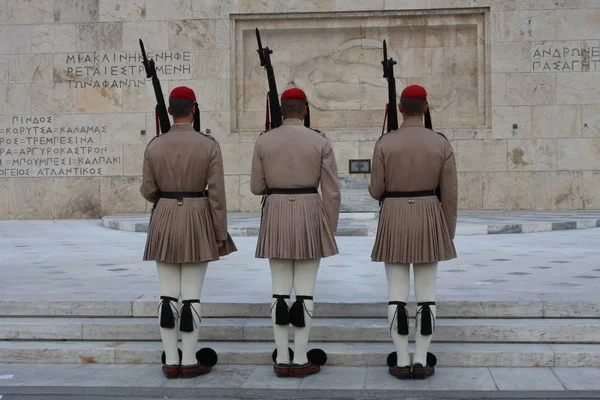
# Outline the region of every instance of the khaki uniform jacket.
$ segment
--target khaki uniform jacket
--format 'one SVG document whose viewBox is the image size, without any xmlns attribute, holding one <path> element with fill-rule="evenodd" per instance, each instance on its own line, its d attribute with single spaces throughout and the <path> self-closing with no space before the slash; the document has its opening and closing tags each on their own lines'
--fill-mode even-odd
<svg viewBox="0 0 600 400">
<path fill-rule="evenodd" d="M 157 202 L 150 224 L 145 259 L 178 263 L 217 260 L 218 256 L 228 254 L 232 249 L 217 251 L 216 240 L 226 241 L 230 240 L 227 229 L 226 195 L 221 151 L 218 142 L 211 136 L 196 132 L 190 124 L 174 124 L 170 131 L 152 140 L 146 148 L 143 165 L 143 180 L 140 190 L 144 198 L 150 202 Z M 160 192 L 201 192 L 208 188 L 208 198 L 184 198 L 181 203 L 176 199 L 160 198 Z"/>
<path fill-rule="evenodd" d="M 288 118 L 283 121 L 283 125 L 262 134 L 256 142 L 254 150 L 250 183 L 252 193 L 262 195 L 267 188 L 296 188 L 321 187 L 322 200 L 318 194 L 300 195 L 269 195 L 266 200 L 257 253 L 258 257 L 303 259 L 324 257 L 338 253 L 333 233 L 337 230 L 341 199 L 336 160 L 331 142 L 324 134 L 305 127 L 300 119 Z M 276 239 L 271 233 L 276 231 L 280 233 Z M 305 241 L 319 241 L 311 244 L 303 245 Z"/>
<path fill-rule="evenodd" d="M 409 199 L 405 198 L 389 198 L 384 201 L 378 234 L 381 242 L 375 244 L 380 249 L 374 255 L 379 261 L 396 262 L 432 262 L 456 257 L 452 241 L 455 235 L 457 216 L 458 189 L 455 156 L 450 142 L 442 135 L 425 128 L 422 121 L 409 119 L 404 121 L 398 130 L 387 133 L 378 140 L 373 153 L 371 182 L 368 190 L 373 198 L 380 200 L 385 192 L 434 190 L 439 186 L 441 193 L 441 212 L 439 212 L 440 201 L 434 196 Z M 399 254 L 407 252 L 401 250 L 393 257 L 388 256 L 397 250 L 385 249 L 384 241 L 390 239 L 400 247 L 404 246 L 410 254 Z"/>
</svg>

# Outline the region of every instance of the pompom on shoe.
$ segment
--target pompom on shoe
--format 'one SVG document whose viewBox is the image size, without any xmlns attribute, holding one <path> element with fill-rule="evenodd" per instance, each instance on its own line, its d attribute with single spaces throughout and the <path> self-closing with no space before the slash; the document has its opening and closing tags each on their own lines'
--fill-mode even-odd
<svg viewBox="0 0 600 400">
<path fill-rule="evenodd" d="M 217 364 L 218 360 L 217 353 L 213 349 L 209 348 L 203 348 L 196 353 L 197 364 L 189 366 L 181 366 L 180 372 L 181 378 L 191 378 L 207 374 L 211 371 L 213 366 Z"/>
</svg>

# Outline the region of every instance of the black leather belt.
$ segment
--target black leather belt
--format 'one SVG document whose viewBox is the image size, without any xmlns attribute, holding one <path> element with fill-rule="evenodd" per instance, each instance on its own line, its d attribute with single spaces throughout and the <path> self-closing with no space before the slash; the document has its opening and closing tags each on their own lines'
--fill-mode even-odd
<svg viewBox="0 0 600 400">
<path fill-rule="evenodd" d="M 265 193 L 266 195 L 277 194 L 283 194 L 287 195 L 298 194 L 318 194 L 318 189 L 315 187 L 311 187 L 307 188 L 270 188 L 266 189 Z"/>
<path fill-rule="evenodd" d="M 421 191 L 400 191 L 384 192 L 382 199 L 388 198 L 406 198 L 415 197 L 436 196 L 436 190 L 423 190 Z"/>
<path fill-rule="evenodd" d="M 160 194 L 160 198 L 174 199 L 191 198 L 200 198 L 207 197 L 208 193 L 207 189 L 206 191 L 198 192 L 161 192 Z"/>
</svg>

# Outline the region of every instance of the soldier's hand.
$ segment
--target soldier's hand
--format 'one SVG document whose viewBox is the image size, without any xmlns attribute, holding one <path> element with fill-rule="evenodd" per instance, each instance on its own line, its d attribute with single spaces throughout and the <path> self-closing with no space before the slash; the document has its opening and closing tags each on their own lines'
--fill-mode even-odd
<svg viewBox="0 0 600 400">
<path fill-rule="evenodd" d="M 218 248 L 222 248 L 224 245 L 224 241 L 218 240 L 217 241 L 217 246 Z"/>
</svg>

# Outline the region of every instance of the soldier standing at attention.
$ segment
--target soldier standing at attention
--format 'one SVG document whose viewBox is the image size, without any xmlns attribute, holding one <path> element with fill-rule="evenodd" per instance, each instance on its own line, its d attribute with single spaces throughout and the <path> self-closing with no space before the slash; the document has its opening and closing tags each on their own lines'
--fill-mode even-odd
<svg viewBox="0 0 600 400">
<path fill-rule="evenodd" d="M 256 142 L 252 161 L 251 184 L 252 193 L 265 196 L 264 205 L 256 253 L 256 258 L 269 258 L 272 277 L 273 300 L 271 310 L 276 348 L 274 355 L 274 371 L 278 377 L 301 377 L 320 372 L 320 366 L 325 364 L 326 356 L 322 350 L 314 349 L 306 354 L 313 313 L 313 295 L 316 278 L 321 258 L 332 256 L 338 253 L 334 234 L 337 228 L 340 208 L 340 192 L 336 162 L 331 142 L 323 133 L 305 127 L 302 122 L 308 111 L 307 97 L 303 91 L 292 87 L 281 94 L 283 125 L 262 134 Z M 290 323 L 295 326 L 293 364 L 288 347 Z M 295 301 L 290 309 L 289 299 L 293 287 L 295 292 Z M 321 185 L 322 199 L 316 189 Z"/>
<path fill-rule="evenodd" d="M 399 110 L 403 117 L 403 122 L 399 129 L 381 136 L 375 147 L 372 161 L 373 165 L 369 191 L 372 197 L 382 202 L 380 220 L 372 254 L 372 261 L 385 263 L 389 296 L 388 317 L 392 339 L 395 345 L 397 360 L 388 357 L 389 373 L 400 379 L 422 379 L 434 374 L 435 357 L 428 352 L 435 324 L 436 310 L 435 301 L 437 268 L 438 262 L 452 259 L 457 257 L 453 241 L 456 227 L 457 211 L 457 176 L 454 152 L 449 141 L 442 135 L 424 127 L 424 114 L 428 111 L 427 94 L 423 86 L 413 85 L 404 89 L 401 95 Z M 417 304 L 416 327 L 416 348 L 412 365 L 408 351 L 408 313 L 406 307 L 409 295 L 410 264 L 414 269 L 414 285 Z"/>
<path fill-rule="evenodd" d="M 192 88 L 178 87 L 170 93 L 168 113 L 174 117 L 174 124 L 168 132 L 154 138 L 148 145 L 145 151 L 143 166 L 143 182 L 140 190 L 145 199 L 154 203 L 143 260 L 154 260 L 157 264 L 161 297 L 159 318 L 161 337 L 164 348 L 163 359 L 163 373 L 169 378 L 189 378 L 208 373 L 216 362 L 216 352 L 207 348 L 196 351 L 199 334 L 200 314 L 200 297 L 208 263 L 237 250 L 227 231 L 226 201 L 222 157 L 219 144 L 213 137 L 194 130 L 191 122 L 200 115 Z M 178 329 L 182 332 L 182 348 L 181 357 L 178 348 Z M 183 304 L 180 311 L 178 305 L 179 297 Z M 179 327 L 175 316 L 179 317 Z"/>
</svg>

